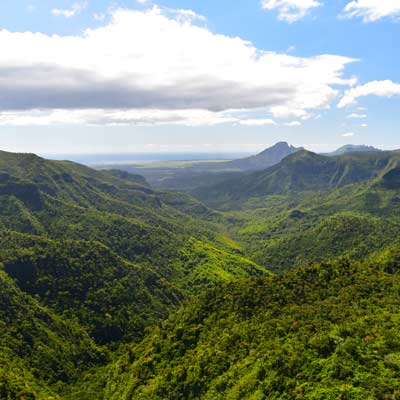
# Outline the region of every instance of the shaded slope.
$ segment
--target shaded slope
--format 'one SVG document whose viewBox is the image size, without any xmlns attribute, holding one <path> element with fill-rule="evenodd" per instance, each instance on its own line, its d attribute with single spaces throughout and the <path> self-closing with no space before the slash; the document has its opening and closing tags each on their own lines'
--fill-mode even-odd
<svg viewBox="0 0 400 400">
<path fill-rule="evenodd" d="M 79 242 L 67 240 L 55 241 L 25 236 L 9 232 L 1 235 L 1 250 L 0 259 L 4 265 L 4 269 L 18 284 L 23 291 L 39 298 L 43 304 L 47 305 L 66 318 L 79 321 L 96 341 L 101 344 L 126 340 L 137 340 L 143 336 L 144 328 L 164 318 L 180 303 L 182 296 L 178 290 L 170 285 L 150 268 L 144 268 L 128 263 L 114 254 L 107 248 L 98 243 L 88 242 Z"/>
<path fill-rule="evenodd" d="M 58 382 L 66 384 L 74 383 L 84 371 L 94 366 L 104 364 L 107 360 L 105 355 L 93 342 L 87 335 L 85 331 L 74 322 L 63 319 L 42 306 L 35 300 L 17 288 L 13 282 L 4 272 L 0 270 L 0 325 L 1 329 L 0 342 L 0 399 L 51 399 L 50 395 L 56 396 L 49 386 Z"/>
</svg>

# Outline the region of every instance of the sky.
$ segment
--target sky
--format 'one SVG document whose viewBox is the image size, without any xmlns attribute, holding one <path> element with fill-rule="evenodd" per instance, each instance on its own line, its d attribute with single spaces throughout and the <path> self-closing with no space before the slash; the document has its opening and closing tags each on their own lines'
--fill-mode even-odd
<svg viewBox="0 0 400 400">
<path fill-rule="evenodd" d="M 282 140 L 316 151 L 328 151 L 348 143 L 373 145 L 385 149 L 400 148 L 400 44 L 400 0 L 88 0 L 15 0 L 0 3 L 0 149 L 10 151 L 62 154 L 71 153 L 184 152 L 255 152 Z"/>
</svg>

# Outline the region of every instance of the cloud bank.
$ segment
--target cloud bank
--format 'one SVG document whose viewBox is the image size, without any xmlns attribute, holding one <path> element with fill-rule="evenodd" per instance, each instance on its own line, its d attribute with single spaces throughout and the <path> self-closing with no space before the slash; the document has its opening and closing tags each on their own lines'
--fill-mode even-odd
<svg viewBox="0 0 400 400">
<path fill-rule="evenodd" d="M 87 30 L 80 36 L 51 36 L 40 33 L 0 31 L 0 123 L 45 122 L 105 124 L 177 123 L 185 125 L 228 123 L 238 119 L 230 117 L 232 110 L 249 111 L 256 110 L 265 112 L 265 117 L 285 118 L 292 117 L 306 119 L 316 110 L 329 108 L 339 93 L 338 87 L 354 84 L 354 80 L 344 78 L 345 65 L 356 60 L 338 55 L 323 54 L 312 57 L 300 57 L 259 50 L 247 41 L 214 33 L 202 25 L 201 18 L 189 10 L 167 11 L 155 7 L 143 11 L 119 9 L 113 11 L 109 22 L 103 26 Z"/>
</svg>

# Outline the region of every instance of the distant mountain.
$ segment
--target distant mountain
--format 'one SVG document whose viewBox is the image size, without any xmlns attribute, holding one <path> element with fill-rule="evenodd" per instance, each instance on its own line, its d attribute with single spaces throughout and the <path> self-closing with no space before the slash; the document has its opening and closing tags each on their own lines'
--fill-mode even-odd
<svg viewBox="0 0 400 400">
<path fill-rule="evenodd" d="M 361 152 L 379 152 L 383 150 L 381 150 L 372 146 L 362 145 L 355 145 L 349 144 L 343 146 L 332 152 L 328 153 L 324 153 L 323 155 L 330 156 L 336 156 L 348 153 Z"/>
<path fill-rule="evenodd" d="M 266 149 L 260 153 L 256 155 L 241 159 L 239 159 L 224 163 L 219 165 L 220 167 L 224 167 L 224 169 L 237 169 L 243 171 L 258 170 L 265 169 L 274 165 L 278 163 L 286 157 L 298 151 L 302 150 L 302 148 L 297 148 L 291 145 L 286 142 L 279 142 L 274 145 Z"/>
<path fill-rule="evenodd" d="M 244 158 L 227 161 L 222 160 L 201 162 L 197 161 L 187 162 L 187 164 L 173 163 L 161 165 L 153 165 L 149 164 L 145 166 L 135 165 L 115 165 L 111 167 L 133 174 L 133 176 L 142 175 L 153 189 L 170 191 L 189 192 L 200 185 L 220 182 L 239 172 L 249 172 L 263 170 L 277 164 L 286 157 L 303 149 L 292 146 L 285 142 L 280 142 L 267 149 L 258 154 Z"/>
<path fill-rule="evenodd" d="M 350 153 L 334 157 L 329 157 L 302 150 L 287 157 L 278 164 L 266 170 L 239 174 L 215 185 L 203 186 L 196 189 L 192 192 L 196 198 L 218 208 L 224 203 L 243 201 L 253 197 L 307 191 L 317 191 L 338 188 L 350 184 L 370 180 L 388 172 L 397 166 L 400 161 L 400 153 L 394 152 L 366 152 Z"/>
</svg>

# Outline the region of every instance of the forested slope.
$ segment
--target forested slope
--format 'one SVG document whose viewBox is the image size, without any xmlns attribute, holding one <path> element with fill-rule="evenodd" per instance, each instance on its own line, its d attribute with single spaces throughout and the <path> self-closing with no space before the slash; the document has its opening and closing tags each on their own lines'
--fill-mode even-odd
<svg viewBox="0 0 400 400">
<path fill-rule="evenodd" d="M 383 152 L 326 157 L 300 150 L 268 170 L 250 174 L 237 174 L 206 193 L 208 203 L 226 211 L 216 211 L 186 194 L 153 191 L 141 177 L 116 170 L 98 172 L 74 163 L 48 161 L 33 155 L 0 153 L 0 327 L 0 398 L 11 399 L 103 400 L 158 399 L 397 399 L 400 395 L 399 295 L 400 291 L 400 194 L 399 153 Z"/>
<path fill-rule="evenodd" d="M 21 291 L 4 272 L 0 270 L 0 399 L 42 399 L 59 398 L 49 386 L 56 384 L 72 384 L 78 380 L 83 372 L 91 367 L 104 365 L 108 361 L 108 357 L 89 337 L 83 328 L 71 320 L 64 319 L 44 307 L 36 300 Z"/>
<path fill-rule="evenodd" d="M 209 291 L 193 301 L 172 317 L 138 346 L 131 349 L 117 362 L 108 382 L 106 398 L 115 400 L 148 399 L 328 399 L 395 399 L 399 397 L 400 377 L 400 296 L 400 251 L 393 249 L 362 263 L 345 261 L 324 263 L 294 270 L 283 276 L 232 283 Z"/>
<path fill-rule="evenodd" d="M 400 161 L 400 152 L 375 152 L 351 153 L 333 157 L 322 156 L 305 150 L 301 150 L 285 158 L 278 164 L 262 171 L 239 174 L 216 185 L 201 186 L 192 191 L 195 197 L 214 207 L 221 208 L 234 208 L 254 197 L 301 192 L 316 192 L 339 188 L 351 184 L 363 182 L 379 177 L 397 167 Z"/>
</svg>

